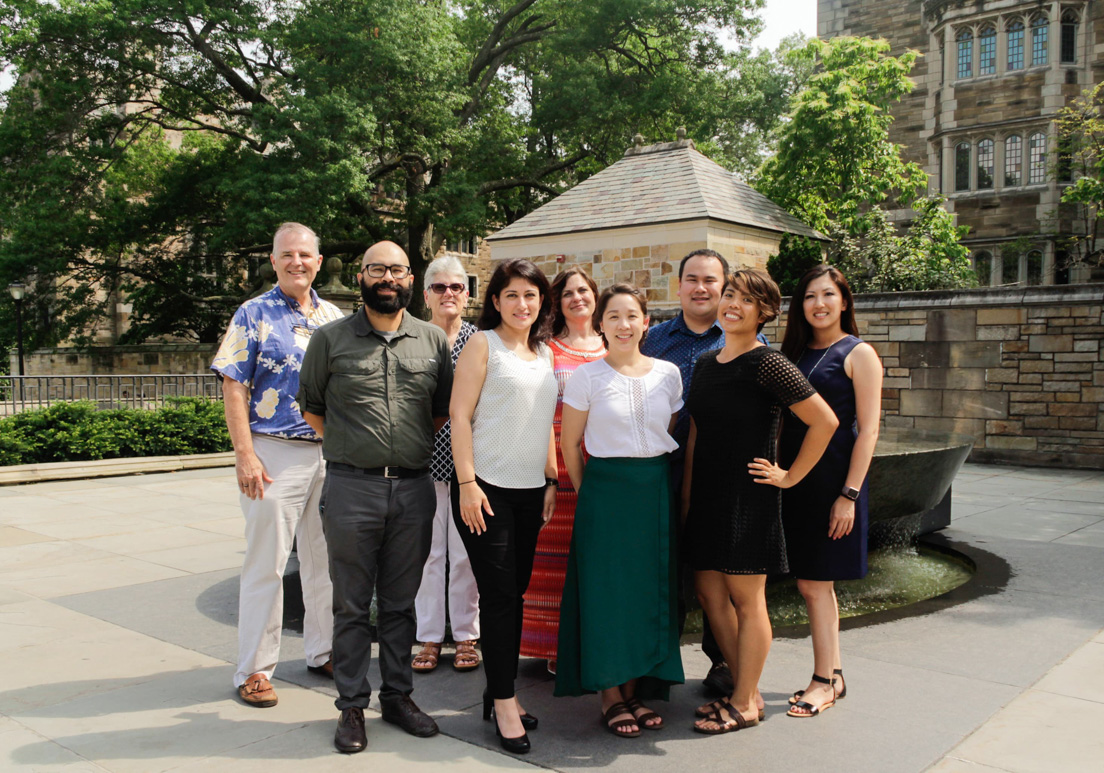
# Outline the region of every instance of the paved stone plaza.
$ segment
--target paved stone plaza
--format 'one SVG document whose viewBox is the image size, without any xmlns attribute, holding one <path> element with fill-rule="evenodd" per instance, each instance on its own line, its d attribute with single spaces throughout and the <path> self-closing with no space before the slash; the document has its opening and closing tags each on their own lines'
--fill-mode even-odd
<svg viewBox="0 0 1104 773">
<path fill-rule="evenodd" d="M 784 716 L 786 696 L 807 682 L 812 662 L 808 637 L 776 639 L 762 682 L 768 720 L 759 728 L 720 737 L 699 737 L 689 729 L 707 662 L 695 644 L 683 646 L 688 681 L 662 710 L 669 728 L 631 740 L 613 738 L 599 727 L 596 699 L 554 699 L 542 662 L 524 660 L 519 684 L 525 707 L 542 719 L 532 754 L 518 759 L 499 752 L 491 724 L 480 721 L 481 674 L 452 672 L 448 655 L 435 673 L 417 676 L 414 698 L 440 721 L 442 736 L 415 740 L 368 712 L 369 751 L 349 758 L 332 750 L 335 717 L 333 684 L 306 672 L 299 635 L 286 632 L 283 659 L 274 678 L 281 704 L 265 711 L 243 706 L 232 689 L 238 573 L 244 545 L 232 471 L 219 469 L 0 488 L 0 769 L 7 771 L 301 771 L 305 770 L 456 771 L 599 768 L 611 771 L 803 771 L 989 773 L 996 771 L 1053 773 L 1099 769 L 1104 748 L 1104 473 L 968 465 L 955 480 L 953 525 L 943 536 L 978 560 L 982 570 L 972 583 L 914 616 L 881 616 L 875 624 L 851 625 L 841 634 L 849 696 L 819 718 L 799 721 Z"/>
</svg>

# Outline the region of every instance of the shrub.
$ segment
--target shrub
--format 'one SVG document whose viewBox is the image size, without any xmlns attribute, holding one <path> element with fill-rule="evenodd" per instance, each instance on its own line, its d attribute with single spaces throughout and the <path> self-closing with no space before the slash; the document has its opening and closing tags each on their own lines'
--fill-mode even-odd
<svg viewBox="0 0 1104 773">
<path fill-rule="evenodd" d="M 781 238 L 778 254 L 770 256 L 767 262 L 767 271 L 778 285 L 783 296 L 788 296 L 792 294 L 801 278 L 810 269 L 823 262 L 821 244 L 807 237 L 787 233 Z"/>
<path fill-rule="evenodd" d="M 208 453 L 230 450 L 231 444 L 224 420 L 222 402 L 197 398 L 170 398 L 165 406 L 156 410 L 119 409 L 97 410 L 94 403 L 84 401 L 59 403 L 43 409 L 22 412 L 0 420 L 0 465 L 121 458 Z"/>
</svg>

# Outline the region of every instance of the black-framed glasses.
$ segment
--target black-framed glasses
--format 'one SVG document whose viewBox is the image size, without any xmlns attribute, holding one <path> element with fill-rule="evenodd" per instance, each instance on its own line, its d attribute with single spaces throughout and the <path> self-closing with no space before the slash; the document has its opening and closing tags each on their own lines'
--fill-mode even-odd
<svg viewBox="0 0 1104 773">
<path fill-rule="evenodd" d="M 410 266 L 399 264 L 393 265 L 389 265 L 377 263 L 370 263 L 365 266 L 363 270 L 369 277 L 376 278 L 382 278 L 389 271 L 393 279 L 398 280 L 405 279 L 411 272 Z"/>
<path fill-rule="evenodd" d="M 443 283 L 433 283 L 429 285 L 429 289 L 437 295 L 443 295 L 447 290 L 456 295 L 463 293 L 467 289 L 464 284 L 456 283 L 447 284 Z"/>
</svg>

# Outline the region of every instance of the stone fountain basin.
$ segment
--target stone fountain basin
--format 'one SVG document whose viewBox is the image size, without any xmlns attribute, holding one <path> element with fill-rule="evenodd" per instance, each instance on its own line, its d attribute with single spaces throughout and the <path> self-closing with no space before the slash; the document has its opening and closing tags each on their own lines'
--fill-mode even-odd
<svg viewBox="0 0 1104 773">
<path fill-rule="evenodd" d="M 974 445 L 974 436 L 960 433 L 925 430 L 882 430 L 870 464 L 870 517 L 872 533 L 879 524 L 901 523 L 903 518 L 912 523 L 916 533 L 927 533 L 951 525 L 951 485 Z"/>
</svg>

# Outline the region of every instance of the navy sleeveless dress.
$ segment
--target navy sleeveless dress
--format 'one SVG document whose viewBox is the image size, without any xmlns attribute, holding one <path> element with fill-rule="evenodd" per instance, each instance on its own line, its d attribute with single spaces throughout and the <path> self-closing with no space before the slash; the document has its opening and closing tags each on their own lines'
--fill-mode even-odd
<svg viewBox="0 0 1104 773">
<path fill-rule="evenodd" d="M 861 341 L 858 337 L 848 335 L 827 349 L 806 349 L 796 365 L 836 414 L 840 422 L 823 456 L 811 472 L 797 485 L 782 492 L 783 521 L 790 571 L 799 579 L 826 581 L 858 579 L 867 575 L 868 481 L 864 480 L 855 509 L 855 523 L 850 534 L 835 541 L 828 537 L 831 508 L 845 484 L 856 436 L 856 412 L 853 382 L 845 373 L 844 359 Z M 784 417 L 779 464 L 787 470 L 797 455 L 807 430 L 807 426 L 791 413 Z"/>
</svg>

